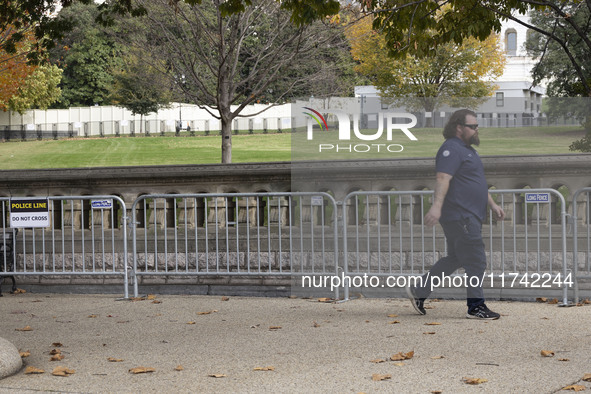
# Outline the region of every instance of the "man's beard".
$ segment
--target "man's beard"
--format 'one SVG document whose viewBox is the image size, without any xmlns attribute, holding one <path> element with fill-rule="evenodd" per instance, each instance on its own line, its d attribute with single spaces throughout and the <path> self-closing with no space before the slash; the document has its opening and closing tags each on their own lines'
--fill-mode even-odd
<svg viewBox="0 0 591 394">
<path fill-rule="evenodd" d="M 479 137 L 477 133 L 476 133 L 470 138 L 469 143 L 471 145 L 479 146 L 480 142 L 480 141 Z"/>
</svg>

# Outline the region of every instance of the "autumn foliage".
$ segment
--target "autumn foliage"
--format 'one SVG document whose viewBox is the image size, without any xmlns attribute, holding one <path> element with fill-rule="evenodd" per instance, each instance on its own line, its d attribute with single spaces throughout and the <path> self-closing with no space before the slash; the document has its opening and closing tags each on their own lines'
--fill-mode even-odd
<svg viewBox="0 0 591 394">
<path fill-rule="evenodd" d="M 25 33 L 26 39 L 19 41 L 16 45 L 16 51 L 13 53 L 8 53 L 4 44 L 10 36 L 17 33 L 13 27 L 9 26 L 2 32 L 0 40 L 0 109 L 6 111 L 9 100 L 16 94 L 18 89 L 29 75 L 35 71 L 36 67 L 28 63 L 27 56 L 33 40 L 31 33 Z"/>
</svg>

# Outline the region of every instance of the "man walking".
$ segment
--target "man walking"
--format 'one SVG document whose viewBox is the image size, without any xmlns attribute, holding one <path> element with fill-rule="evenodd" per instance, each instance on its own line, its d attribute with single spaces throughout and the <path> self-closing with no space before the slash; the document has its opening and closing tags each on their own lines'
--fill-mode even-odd
<svg viewBox="0 0 591 394">
<path fill-rule="evenodd" d="M 433 277 L 443 278 L 450 275 L 459 268 L 464 268 L 467 278 L 467 318 L 491 320 L 498 319 L 500 315 L 488 309 L 485 302 L 482 286 L 483 277 L 486 266 L 486 260 L 481 231 L 482 224 L 486 217 L 487 204 L 499 220 L 503 220 L 505 216 L 503 209 L 496 204 L 488 192 L 488 186 L 485 178 L 483 165 L 477 152 L 471 145 L 479 145 L 478 127 L 476 115 L 473 111 L 462 109 L 453 113 L 444 129 L 443 134 L 446 140 L 441 146 L 436 157 L 436 181 L 432 206 L 424 218 L 425 224 L 432 226 L 440 222 L 447 240 L 448 255 L 436 262 L 428 273 L 424 275 L 420 286 L 405 288 L 416 312 L 425 315 L 424 300 L 432 293 L 431 281 Z M 471 281 L 472 276 L 478 278 Z"/>
</svg>

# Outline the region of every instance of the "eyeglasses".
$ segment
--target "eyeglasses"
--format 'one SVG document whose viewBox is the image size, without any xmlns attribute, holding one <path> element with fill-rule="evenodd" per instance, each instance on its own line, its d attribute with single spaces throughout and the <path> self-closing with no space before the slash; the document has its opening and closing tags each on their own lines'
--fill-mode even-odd
<svg viewBox="0 0 591 394">
<path fill-rule="evenodd" d="M 478 124 L 460 124 L 463 126 L 471 128 L 472 130 L 476 130 L 479 126 Z"/>
</svg>

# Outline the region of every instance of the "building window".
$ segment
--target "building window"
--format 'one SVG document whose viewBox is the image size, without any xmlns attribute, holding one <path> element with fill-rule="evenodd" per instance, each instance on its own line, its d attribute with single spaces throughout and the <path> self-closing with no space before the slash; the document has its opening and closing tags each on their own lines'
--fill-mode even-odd
<svg viewBox="0 0 591 394">
<path fill-rule="evenodd" d="M 502 92 L 497 92 L 496 95 L 496 106 L 499 107 L 504 107 L 504 93 Z"/>
<path fill-rule="evenodd" d="M 515 30 L 513 29 L 509 29 L 511 30 L 507 30 L 505 38 L 506 43 L 506 51 L 507 55 L 512 56 L 516 56 L 517 48 L 517 34 Z"/>
</svg>

